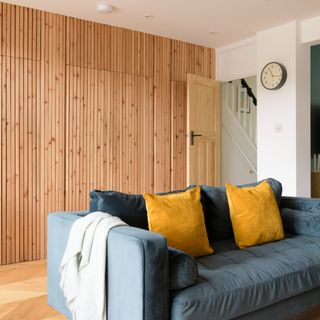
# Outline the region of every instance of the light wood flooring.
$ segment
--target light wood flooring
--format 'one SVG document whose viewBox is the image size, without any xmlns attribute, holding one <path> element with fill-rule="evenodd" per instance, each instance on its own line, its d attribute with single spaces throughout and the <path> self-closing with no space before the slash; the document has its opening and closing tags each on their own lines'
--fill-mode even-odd
<svg viewBox="0 0 320 320">
<path fill-rule="evenodd" d="M 47 285 L 46 264 L 45 260 L 38 261 L 4 266 L 0 266 L 0 320 L 62 320 L 66 318 L 47 305 Z"/>
<path fill-rule="evenodd" d="M 32 262 L 23 263 L 4 266 L 0 266 L 0 320 L 65 320 L 66 318 L 47 305 L 47 285 L 46 262 L 45 260 Z M 294 320 L 320 320 L 320 308 L 317 308 L 298 317 L 294 318 Z"/>
</svg>

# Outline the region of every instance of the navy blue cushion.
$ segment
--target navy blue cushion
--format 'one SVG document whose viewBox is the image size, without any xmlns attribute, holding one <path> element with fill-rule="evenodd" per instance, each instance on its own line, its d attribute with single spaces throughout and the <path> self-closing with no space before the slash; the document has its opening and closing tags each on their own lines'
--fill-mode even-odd
<svg viewBox="0 0 320 320">
<path fill-rule="evenodd" d="M 182 251 L 169 247 L 169 276 L 170 290 L 177 290 L 189 287 L 193 285 L 196 281 L 198 276 L 198 268 L 196 260 L 188 254 Z"/>
<path fill-rule="evenodd" d="M 227 239 L 233 238 L 233 231 L 231 222 L 230 217 L 229 209 L 225 187 L 215 187 L 204 185 L 201 188 L 201 201 L 203 206 L 205 218 L 206 225 L 208 236 L 211 241 Z M 274 192 L 279 207 L 280 207 L 282 192 L 282 187 L 281 183 L 274 179 L 270 178 L 267 180 L 271 187 Z M 240 187 L 255 186 L 262 182 L 261 181 L 256 183 L 247 185 L 240 186 Z"/>
<path fill-rule="evenodd" d="M 307 291 L 320 287 L 320 238 L 307 236 L 296 236 L 292 235 L 281 241 L 270 243 L 241 250 L 237 248 L 233 240 L 227 240 L 219 241 L 214 244 L 215 254 L 197 259 L 199 273 L 197 282 L 192 287 L 171 293 L 171 319 L 197 320 L 218 319 L 232 319 L 240 316 L 271 305 Z"/>
<path fill-rule="evenodd" d="M 92 190 L 90 193 L 90 212 L 99 211 L 105 212 L 118 217 L 131 226 L 148 230 L 147 212 L 145 202 L 143 195 L 139 194 L 127 194 L 115 191 L 110 191 Z M 178 190 L 173 192 L 163 193 L 158 193 L 161 195 L 172 193 L 182 192 L 186 190 Z"/>
<path fill-rule="evenodd" d="M 131 226 L 148 230 L 147 212 L 144 199 L 142 195 L 128 194 L 123 193 L 114 191 L 106 191 L 94 190 L 90 192 L 90 212 L 99 211 L 105 212 L 118 217 Z"/>
</svg>

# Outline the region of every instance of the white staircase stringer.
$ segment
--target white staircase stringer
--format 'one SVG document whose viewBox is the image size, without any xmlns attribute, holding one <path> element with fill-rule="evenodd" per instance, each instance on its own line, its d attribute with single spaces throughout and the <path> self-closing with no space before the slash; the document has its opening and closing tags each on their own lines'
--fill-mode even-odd
<svg viewBox="0 0 320 320">
<path fill-rule="evenodd" d="M 254 145 L 256 145 L 256 107 L 253 103 L 252 98 L 248 97 L 247 98 L 250 104 L 250 112 L 244 112 L 240 111 L 238 106 L 239 94 L 239 89 L 241 86 L 240 81 L 235 81 L 231 83 L 227 83 L 223 84 L 222 89 L 222 102 L 223 108 L 229 108 L 239 123 L 246 133 L 250 138 Z"/>
<path fill-rule="evenodd" d="M 256 146 L 249 135 L 243 127 L 233 112 L 230 107 L 223 107 L 222 110 L 222 114 L 221 123 L 225 130 L 235 143 L 243 156 L 248 162 L 253 171 L 256 173 L 257 169 L 257 150 Z"/>
</svg>

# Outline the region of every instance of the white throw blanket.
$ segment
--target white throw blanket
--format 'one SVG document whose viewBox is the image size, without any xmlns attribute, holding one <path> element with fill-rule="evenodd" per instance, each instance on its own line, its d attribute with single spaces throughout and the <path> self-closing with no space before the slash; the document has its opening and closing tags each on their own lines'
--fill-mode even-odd
<svg viewBox="0 0 320 320">
<path fill-rule="evenodd" d="M 110 229 L 117 226 L 126 225 L 122 220 L 109 214 L 101 212 L 95 212 L 75 221 L 71 229 L 67 245 L 60 267 L 61 279 L 60 286 L 66 299 L 67 306 L 71 312 L 74 320 L 104 320 L 107 318 L 106 311 L 106 280 L 105 282 L 106 266 L 107 237 Z"/>
</svg>

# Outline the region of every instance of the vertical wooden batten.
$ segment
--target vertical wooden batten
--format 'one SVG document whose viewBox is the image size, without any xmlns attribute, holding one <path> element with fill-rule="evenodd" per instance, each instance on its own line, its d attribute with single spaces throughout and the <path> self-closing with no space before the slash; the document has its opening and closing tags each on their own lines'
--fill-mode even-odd
<svg viewBox="0 0 320 320">
<path fill-rule="evenodd" d="M 37 177 L 37 111 L 39 104 L 40 90 L 40 15 L 39 11 L 1 3 L 0 29 L 1 35 L 1 153 L 1 264 L 31 260 L 37 257 L 32 254 L 34 243 L 32 237 L 34 233 L 32 229 L 36 224 L 37 212 L 34 208 L 36 207 L 35 189 Z"/>
<path fill-rule="evenodd" d="M 186 127 L 186 86 L 187 72 L 214 79 L 214 49 L 117 27 L 77 19 L 8 4 L 0 2 L 0 73 L 0 98 L 1 104 L 0 117 L 0 240 L 0 265 L 38 259 L 46 257 L 47 213 L 53 211 L 87 209 L 89 204 L 89 191 L 93 189 L 111 189 L 130 193 L 159 192 L 185 187 Z"/>
<path fill-rule="evenodd" d="M 171 187 L 173 190 L 185 188 L 186 184 L 186 179 L 185 175 L 186 169 L 186 145 L 187 141 L 186 122 L 186 115 L 187 111 L 186 104 L 187 87 L 185 82 L 177 81 L 171 81 L 171 90 L 172 94 L 171 99 L 172 116 L 171 123 L 172 127 L 171 132 Z"/>
<path fill-rule="evenodd" d="M 171 87 L 170 83 L 171 75 L 171 44 L 172 40 L 160 37 L 155 37 L 154 54 L 154 192 L 160 192 L 169 191 L 171 188 L 170 176 L 171 154 L 170 140 L 171 130 L 171 103 L 170 99 L 171 95 Z"/>
<path fill-rule="evenodd" d="M 40 176 L 38 190 L 39 211 L 38 215 L 37 242 L 37 258 L 44 258 L 46 255 L 46 242 L 47 214 L 48 212 L 64 210 L 65 206 L 65 117 L 65 60 L 66 56 L 65 49 L 65 16 L 42 12 L 41 17 L 41 86 L 40 99 L 41 101 L 39 110 L 40 114 L 39 134 L 38 138 L 39 142 L 39 158 Z"/>
</svg>

